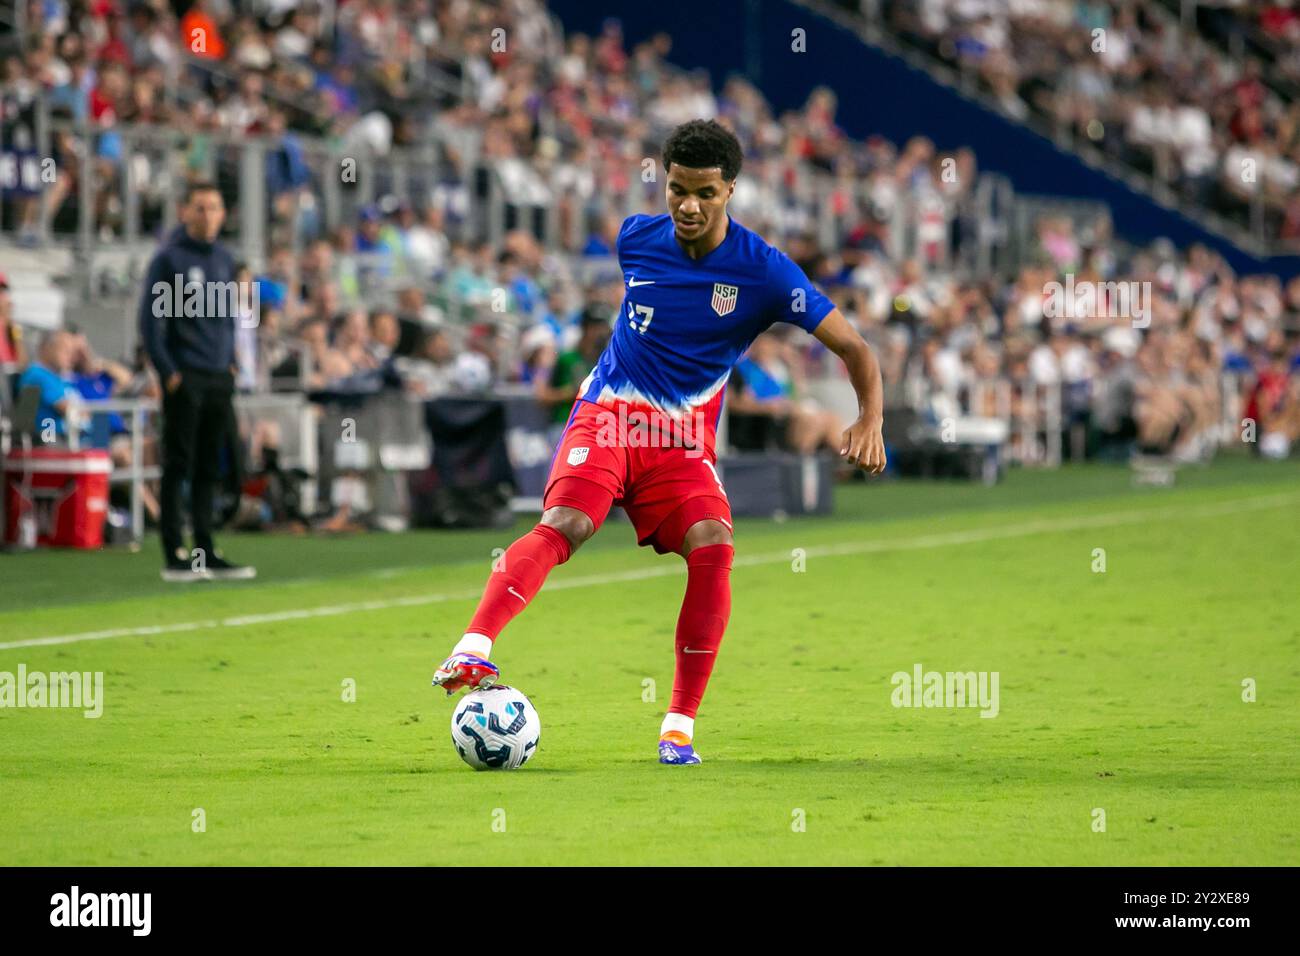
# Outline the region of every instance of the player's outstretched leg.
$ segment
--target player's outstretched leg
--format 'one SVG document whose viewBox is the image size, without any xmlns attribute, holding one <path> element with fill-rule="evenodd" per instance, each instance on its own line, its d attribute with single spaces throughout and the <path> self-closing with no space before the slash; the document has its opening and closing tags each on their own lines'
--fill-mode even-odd
<svg viewBox="0 0 1300 956">
<path fill-rule="evenodd" d="M 479 605 L 464 635 L 435 673 L 432 684 L 445 689 L 449 695 L 464 687 L 473 688 L 492 686 L 499 676 L 499 670 L 489 659 L 494 641 L 508 622 L 524 609 L 541 588 L 546 577 L 555 566 L 568 560 L 574 550 L 594 532 L 594 523 L 583 512 L 571 507 L 553 507 L 544 512 L 541 522 L 528 533 L 516 540 L 495 563 Z"/>
<path fill-rule="evenodd" d="M 693 748 L 694 721 L 713 668 L 730 613 L 730 575 L 734 554 L 730 529 L 720 521 L 710 519 L 697 522 L 688 529 L 681 549 L 688 566 L 687 586 L 676 630 L 676 664 L 671 704 L 662 724 L 659 751 L 660 764 L 697 765 L 702 760 Z"/>
</svg>

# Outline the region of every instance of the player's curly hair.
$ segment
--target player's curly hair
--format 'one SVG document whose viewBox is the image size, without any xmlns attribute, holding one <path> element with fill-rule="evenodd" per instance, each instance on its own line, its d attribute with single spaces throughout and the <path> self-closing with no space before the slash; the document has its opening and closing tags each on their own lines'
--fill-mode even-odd
<svg viewBox="0 0 1300 956">
<path fill-rule="evenodd" d="M 719 167 L 724 180 L 731 181 L 736 178 L 742 166 L 743 154 L 739 141 L 734 134 L 716 121 L 697 119 L 679 125 L 669 135 L 663 146 L 662 155 L 665 170 L 671 169 L 674 163 L 690 168 L 702 168 Z"/>
</svg>

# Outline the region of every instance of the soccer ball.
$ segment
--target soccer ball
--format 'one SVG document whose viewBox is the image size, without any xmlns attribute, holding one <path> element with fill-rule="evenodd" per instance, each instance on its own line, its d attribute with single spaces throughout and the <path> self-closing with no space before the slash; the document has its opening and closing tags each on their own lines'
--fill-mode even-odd
<svg viewBox="0 0 1300 956">
<path fill-rule="evenodd" d="M 536 710 L 529 699 L 516 689 L 503 685 L 497 685 L 467 693 L 454 709 L 451 721 L 452 741 L 463 760 L 476 770 L 516 769 L 528 761 L 536 752 L 540 740 L 541 724 Z"/>
</svg>

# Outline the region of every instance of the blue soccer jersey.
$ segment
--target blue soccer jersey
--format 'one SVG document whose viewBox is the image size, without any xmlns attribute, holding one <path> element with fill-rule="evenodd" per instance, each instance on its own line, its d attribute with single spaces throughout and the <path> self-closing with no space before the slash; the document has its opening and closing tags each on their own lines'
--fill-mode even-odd
<svg viewBox="0 0 1300 956">
<path fill-rule="evenodd" d="M 776 321 L 786 321 L 811 332 L 834 307 L 791 259 L 730 217 L 724 242 L 701 259 L 692 260 L 675 240 L 672 218 L 666 215 L 635 215 L 624 221 L 616 242 L 626 292 L 610 342 L 579 390 L 579 398 L 605 406 L 625 405 L 676 420 L 699 423 L 715 432 L 723 394 L 733 365 L 758 335 Z"/>
</svg>

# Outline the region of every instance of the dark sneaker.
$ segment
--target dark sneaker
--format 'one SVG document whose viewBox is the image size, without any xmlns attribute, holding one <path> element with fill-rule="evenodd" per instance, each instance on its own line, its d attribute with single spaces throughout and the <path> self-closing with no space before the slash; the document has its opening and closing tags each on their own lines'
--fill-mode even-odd
<svg viewBox="0 0 1300 956">
<path fill-rule="evenodd" d="M 214 554 L 206 560 L 206 571 L 213 580 L 248 580 L 256 577 L 256 569 L 252 566 L 243 566 L 226 561 L 223 557 Z"/>
<path fill-rule="evenodd" d="M 176 559 L 167 561 L 161 572 L 162 580 L 169 583 L 192 583 L 211 580 L 211 575 L 205 570 L 196 570 L 189 562 Z"/>
</svg>

